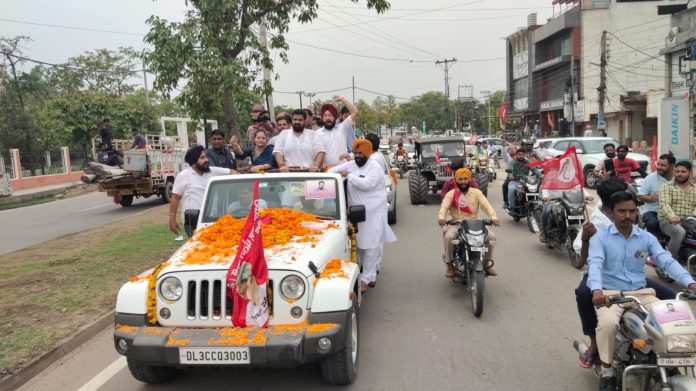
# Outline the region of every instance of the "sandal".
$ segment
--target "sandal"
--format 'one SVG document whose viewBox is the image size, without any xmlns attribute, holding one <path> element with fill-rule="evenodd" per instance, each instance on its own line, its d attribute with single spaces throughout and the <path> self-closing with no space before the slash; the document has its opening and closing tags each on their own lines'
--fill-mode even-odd
<svg viewBox="0 0 696 391">
<path fill-rule="evenodd" d="M 583 368 L 591 368 L 598 357 L 598 352 L 591 352 L 585 351 L 579 355 L 578 362 L 579 365 Z"/>
</svg>

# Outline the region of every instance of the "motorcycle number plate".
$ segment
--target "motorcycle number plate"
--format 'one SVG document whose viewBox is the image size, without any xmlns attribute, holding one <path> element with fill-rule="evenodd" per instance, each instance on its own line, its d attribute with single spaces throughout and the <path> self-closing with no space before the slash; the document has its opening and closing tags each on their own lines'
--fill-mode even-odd
<svg viewBox="0 0 696 391">
<path fill-rule="evenodd" d="M 657 362 L 658 366 L 696 366 L 696 357 L 669 358 L 665 357 L 658 357 Z"/>
<path fill-rule="evenodd" d="M 472 251 L 483 252 L 487 252 L 488 250 L 488 248 L 486 247 L 472 247 L 470 248 Z"/>
<path fill-rule="evenodd" d="M 584 216 L 580 215 L 576 216 L 568 216 L 568 219 L 571 220 L 584 220 Z"/>
</svg>

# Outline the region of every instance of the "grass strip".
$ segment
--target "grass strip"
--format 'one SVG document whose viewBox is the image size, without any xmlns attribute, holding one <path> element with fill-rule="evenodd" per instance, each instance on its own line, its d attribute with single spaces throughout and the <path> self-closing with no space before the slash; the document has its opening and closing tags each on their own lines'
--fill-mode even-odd
<svg viewBox="0 0 696 391">
<path fill-rule="evenodd" d="M 150 268 L 169 257 L 178 247 L 166 225 L 144 221 L 119 233 L 113 226 L 106 226 L 61 238 L 9 254 L 0 257 L 0 311 L 3 315 L 0 319 L 0 373 L 11 373 L 37 356 L 55 347 L 59 341 L 69 336 L 77 329 L 91 322 L 114 308 L 117 290 L 132 276 Z"/>
</svg>

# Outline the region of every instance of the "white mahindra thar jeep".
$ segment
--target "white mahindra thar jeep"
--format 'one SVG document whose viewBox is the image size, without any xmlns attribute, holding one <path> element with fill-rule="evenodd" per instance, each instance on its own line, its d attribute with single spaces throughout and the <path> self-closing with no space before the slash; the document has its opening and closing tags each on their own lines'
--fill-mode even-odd
<svg viewBox="0 0 696 391">
<path fill-rule="evenodd" d="M 329 384 L 349 384 L 356 378 L 358 366 L 358 309 L 361 298 L 359 288 L 359 268 L 354 255 L 353 227 L 365 219 L 364 207 L 356 206 L 348 210 L 343 179 L 339 174 L 313 173 L 291 173 L 224 176 L 212 178 L 206 190 L 201 210 L 187 210 L 185 214 L 197 227 L 194 236 L 167 261 L 133 278 L 119 290 L 116 306 L 114 342 L 117 351 L 127 357 L 130 372 L 136 379 L 148 383 L 160 383 L 171 379 L 179 370 L 199 366 L 240 367 L 290 367 L 319 360 L 323 377 Z M 232 301 L 226 293 L 226 274 L 235 257 L 240 233 L 248 214 L 255 181 L 259 181 L 259 205 L 262 216 L 269 215 L 273 221 L 263 227 L 264 255 L 269 269 L 266 290 L 269 319 L 267 328 L 232 327 Z"/>
</svg>

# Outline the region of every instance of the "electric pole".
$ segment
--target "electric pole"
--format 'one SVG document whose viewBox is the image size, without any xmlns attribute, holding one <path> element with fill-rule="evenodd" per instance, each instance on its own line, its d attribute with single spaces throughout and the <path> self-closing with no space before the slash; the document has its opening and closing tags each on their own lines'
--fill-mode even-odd
<svg viewBox="0 0 696 391">
<path fill-rule="evenodd" d="M 311 107 L 312 103 L 312 98 L 317 94 L 315 93 L 307 93 L 303 95 L 307 96 L 309 99 L 309 104 Z"/>
<path fill-rule="evenodd" d="M 267 49 L 267 36 L 266 23 L 265 18 L 261 18 L 259 25 L 259 37 L 261 42 L 263 46 Z M 275 118 L 273 98 L 271 93 L 266 93 L 266 102 L 271 118 L 273 119 Z M 270 69 L 264 66 L 263 71 L 264 84 L 269 86 L 271 86 Z"/>
<path fill-rule="evenodd" d="M 300 105 L 300 109 L 304 108 L 303 107 L 302 102 L 302 96 L 304 93 L 304 91 L 296 91 L 296 92 L 299 96 Z"/>
<path fill-rule="evenodd" d="M 598 109 L 597 128 L 598 132 L 604 136 L 606 136 L 605 111 L 604 104 L 606 96 L 606 76 L 607 54 L 607 44 L 606 40 L 607 36 L 607 32 L 606 30 L 602 32 L 601 43 L 600 73 L 600 85 L 598 88 Z"/>
<path fill-rule="evenodd" d="M 355 79 L 353 75 L 352 80 L 352 103 L 354 104 L 356 103 L 355 98 Z"/>
<path fill-rule="evenodd" d="M 435 64 L 441 66 L 444 71 L 445 77 L 445 111 L 446 123 L 448 127 L 450 125 L 449 120 L 449 79 L 448 74 L 449 70 L 453 64 L 457 62 L 456 57 L 451 59 L 439 60 L 435 62 Z"/>
<path fill-rule="evenodd" d="M 487 100 L 487 109 L 488 113 L 487 118 L 487 134 L 490 134 L 490 130 L 491 126 L 490 121 L 491 117 L 490 110 L 490 101 L 491 91 L 486 90 L 488 91 L 481 91 L 480 94 L 484 96 Z"/>
</svg>

